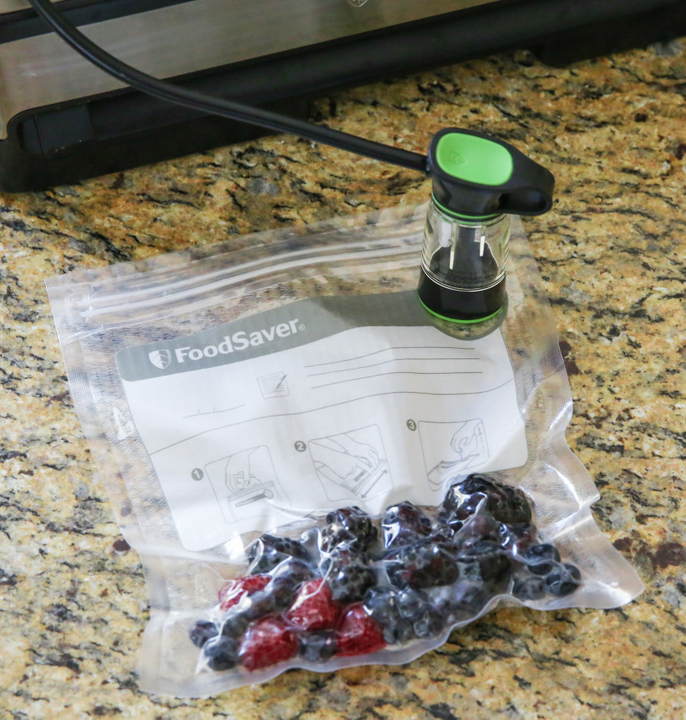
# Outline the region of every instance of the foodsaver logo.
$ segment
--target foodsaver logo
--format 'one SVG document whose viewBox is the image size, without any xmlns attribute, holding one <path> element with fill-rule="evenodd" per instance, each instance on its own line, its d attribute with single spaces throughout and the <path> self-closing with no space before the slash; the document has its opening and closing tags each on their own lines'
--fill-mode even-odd
<svg viewBox="0 0 686 720">
<path fill-rule="evenodd" d="M 151 363 L 158 368 L 163 370 L 167 368 L 171 361 L 171 354 L 170 350 L 163 349 L 161 350 L 156 350 L 149 353 L 149 358 Z"/>
<path fill-rule="evenodd" d="M 303 331 L 305 327 L 297 318 L 292 320 L 254 331 L 239 331 L 229 335 L 225 335 L 221 341 L 215 345 L 211 344 L 201 347 L 194 347 L 190 345 L 173 349 L 173 357 L 170 350 L 153 351 L 148 355 L 152 364 L 161 369 L 167 368 L 173 358 L 177 364 L 200 361 L 205 358 L 212 358 L 222 355 L 227 355 L 274 342 L 280 339 L 289 337 Z"/>
</svg>

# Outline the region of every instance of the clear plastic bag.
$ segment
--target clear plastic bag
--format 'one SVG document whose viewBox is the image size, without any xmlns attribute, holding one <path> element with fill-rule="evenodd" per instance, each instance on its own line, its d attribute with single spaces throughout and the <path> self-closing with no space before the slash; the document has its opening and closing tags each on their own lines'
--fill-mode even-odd
<svg viewBox="0 0 686 720">
<path fill-rule="evenodd" d="M 325 671 L 358 664 L 405 663 L 445 642 L 449 632 L 500 605 L 522 603 L 541 610 L 568 607 L 614 607 L 630 601 L 643 590 L 639 578 L 594 524 L 590 506 L 599 496 L 590 476 L 566 445 L 564 433 L 572 412 L 571 396 L 551 313 L 519 220 L 514 217 L 507 280 L 509 309 L 501 327 L 481 339 L 477 328 L 461 330 L 430 316 L 414 301 L 426 205 L 334 220 L 317 226 L 260 233 L 223 244 L 97 270 L 79 270 L 49 281 L 48 290 L 76 408 L 125 539 L 141 554 L 152 609 L 139 662 L 142 689 L 177 696 L 207 696 L 248 683 L 262 682 L 293 666 Z"/>
</svg>

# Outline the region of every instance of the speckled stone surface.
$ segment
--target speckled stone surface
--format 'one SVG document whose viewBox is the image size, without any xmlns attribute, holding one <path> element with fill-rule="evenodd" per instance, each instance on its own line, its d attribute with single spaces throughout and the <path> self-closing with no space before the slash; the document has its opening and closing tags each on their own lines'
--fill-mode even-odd
<svg viewBox="0 0 686 720">
<path fill-rule="evenodd" d="M 572 718 L 679 720 L 686 716 L 686 435 L 684 370 L 686 363 L 686 41 L 554 69 L 523 52 L 498 56 L 347 92 L 317 103 L 317 121 L 410 149 L 425 150 L 434 131 L 449 125 L 486 130 L 512 142 L 552 169 L 557 178 L 557 200 L 548 216 L 525 222 L 555 314 L 575 400 L 575 413 L 567 438 L 602 490 L 594 512 L 602 529 L 638 570 L 648 590 L 635 602 L 618 610 L 539 613 L 523 609 L 504 609 L 451 636 L 449 644 L 404 667 L 362 667 L 324 676 L 294 670 L 261 687 L 246 688 L 208 700 L 180 700 L 145 696 L 137 687 L 136 658 L 147 617 L 146 592 L 137 557 L 120 536 L 104 492 L 93 478 L 93 466 L 72 405 L 42 281 L 55 274 L 224 240 L 234 235 L 425 200 L 430 185 L 420 176 L 290 137 L 276 137 L 40 193 L 0 197 L 0 718 L 130 718 L 170 720 L 197 718 L 354 720 Z"/>
</svg>

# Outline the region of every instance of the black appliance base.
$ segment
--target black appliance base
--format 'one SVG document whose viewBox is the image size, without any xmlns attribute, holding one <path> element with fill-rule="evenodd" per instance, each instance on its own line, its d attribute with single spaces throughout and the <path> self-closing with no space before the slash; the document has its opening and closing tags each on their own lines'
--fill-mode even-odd
<svg viewBox="0 0 686 720">
<path fill-rule="evenodd" d="M 681 0 L 526 0 L 503 0 L 467 10 L 321 45 L 179 78 L 177 82 L 202 91 L 268 107 L 299 117 L 307 117 L 309 100 L 339 89 L 513 49 L 530 49 L 546 63 L 560 64 L 674 38 L 686 32 L 686 4 Z M 159 101 L 135 91 L 124 90 L 24 112 L 9 120 L 7 138 L 0 142 L 0 191 L 11 192 L 38 190 L 260 137 L 267 131 L 240 123 L 203 115 Z M 24 13 L 24 22 L 36 21 Z"/>
</svg>

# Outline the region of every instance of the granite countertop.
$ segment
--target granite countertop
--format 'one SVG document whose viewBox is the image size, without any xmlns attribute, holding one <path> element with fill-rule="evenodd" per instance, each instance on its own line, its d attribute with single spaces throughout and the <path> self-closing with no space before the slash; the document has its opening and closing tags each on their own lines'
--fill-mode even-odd
<svg viewBox="0 0 686 720">
<path fill-rule="evenodd" d="M 602 529 L 639 572 L 648 590 L 635 602 L 616 610 L 537 612 L 525 609 L 503 609 L 452 635 L 447 645 L 403 667 L 364 667 L 323 675 L 294 670 L 263 686 L 249 687 L 204 701 L 151 697 L 139 691 L 135 667 L 148 612 L 139 560 L 120 535 L 73 409 L 43 281 L 52 275 L 225 240 L 235 235 L 427 199 L 429 182 L 418 175 L 290 137 L 274 137 L 39 193 L 2 196 L 0 206 L 0 719 L 122 717 L 162 720 L 197 718 L 358 720 L 529 718 L 682 719 L 686 712 L 686 506 L 685 499 L 686 227 L 686 40 L 554 69 L 524 52 L 501 55 L 346 92 L 317 103 L 316 119 L 331 126 L 410 149 L 425 150 L 432 135 L 444 125 L 483 129 L 515 144 L 552 169 L 557 178 L 556 202 L 550 214 L 525 223 L 555 314 L 576 406 L 567 438 L 603 493 L 593 510 Z"/>
</svg>

